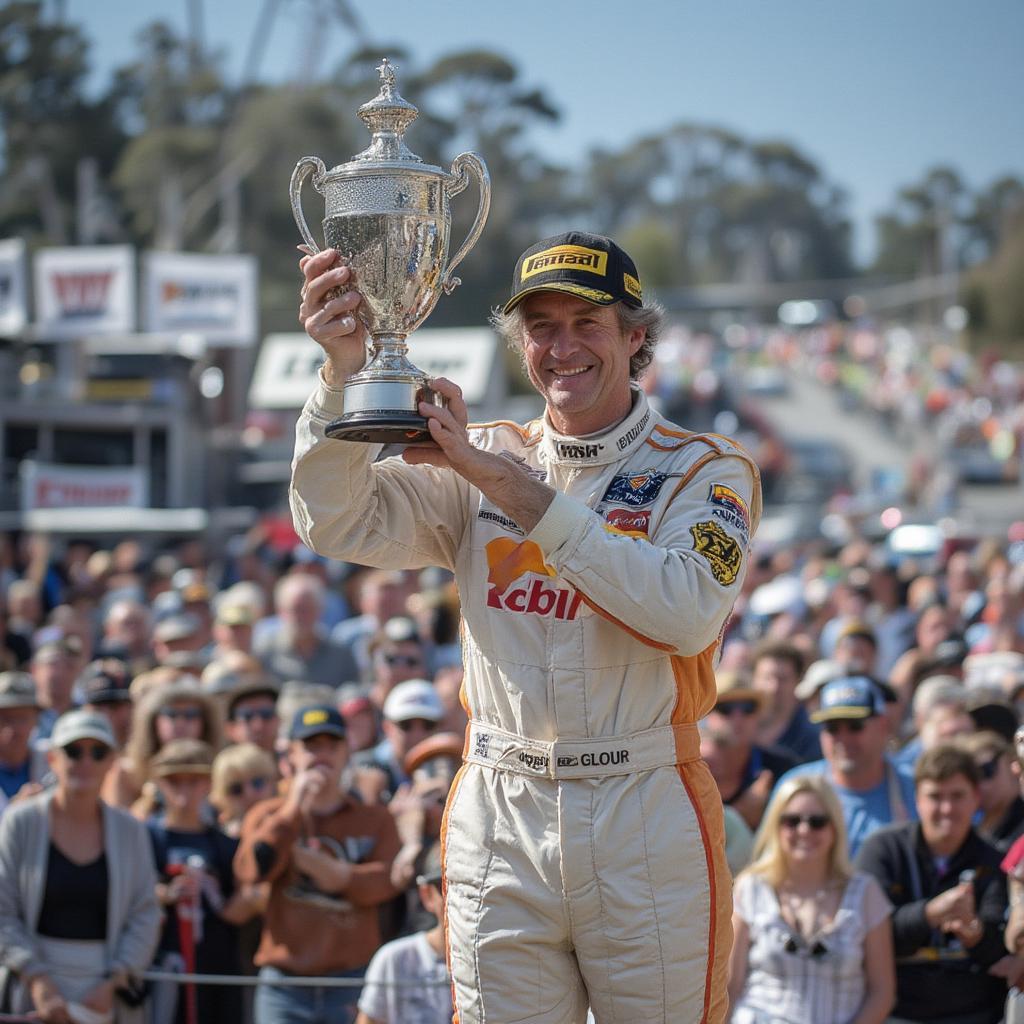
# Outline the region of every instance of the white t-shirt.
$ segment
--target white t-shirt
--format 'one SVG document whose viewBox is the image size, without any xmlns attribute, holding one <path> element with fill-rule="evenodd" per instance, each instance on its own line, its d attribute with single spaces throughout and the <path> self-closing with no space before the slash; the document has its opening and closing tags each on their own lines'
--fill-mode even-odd
<svg viewBox="0 0 1024 1024">
<path fill-rule="evenodd" d="M 367 969 L 358 1008 L 370 1018 L 383 1024 L 450 1024 L 453 1013 L 450 980 L 443 956 L 438 956 L 427 941 L 425 931 L 400 938 L 382 946 L 373 957 Z"/>
</svg>

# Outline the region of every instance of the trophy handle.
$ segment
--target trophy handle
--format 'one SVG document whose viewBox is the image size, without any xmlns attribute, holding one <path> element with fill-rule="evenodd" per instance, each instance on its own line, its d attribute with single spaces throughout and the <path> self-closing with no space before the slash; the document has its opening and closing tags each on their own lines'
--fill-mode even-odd
<svg viewBox="0 0 1024 1024">
<path fill-rule="evenodd" d="M 305 242 L 311 248 L 311 254 L 320 253 L 320 248 L 310 231 L 304 216 L 301 201 L 302 186 L 311 172 L 315 172 L 312 183 L 316 190 L 323 193 L 323 181 L 327 172 L 324 162 L 319 157 L 307 156 L 299 160 L 292 173 L 289 189 L 292 210 L 295 221 Z"/>
<path fill-rule="evenodd" d="M 471 173 L 476 177 L 480 193 L 478 208 L 475 220 L 464 242 L 449 263 L 442 281 L 442 286 L 446 295 L 450 295 L 462 281 L 457 277 L 453 276 L 453 272 L 477 242 L 482 231 L 489 211 L 491 192 L 490 178 L 486 167 L 482 160 L 474 153 L 462 153 L 455 158 L 451 166 L 452 181 L 446 187 L 450 198 L 458 194 L 468 186 Z"/>
</svg>

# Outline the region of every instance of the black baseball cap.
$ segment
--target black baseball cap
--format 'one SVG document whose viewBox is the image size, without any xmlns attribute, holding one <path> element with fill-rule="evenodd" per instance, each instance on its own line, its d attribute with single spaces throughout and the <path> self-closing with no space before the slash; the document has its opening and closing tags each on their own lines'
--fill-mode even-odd
<svg viewBox="0 0 1024 1024">
<path fill-rule="evenodd" d="M 289 731 L 289 740 L 305 740 L 317 735 L 325 734 L 344 739 L 346 735 L 345 723 L 337 709 L 329 705 L 315 705 L 302 708 L 295 713 Z"/>
<path fill-rule="evenodd" d="M 77 681 L 84 704 L 92 704 L 129 702 L 133 699 L 130 690 L 132 678 L 127 664 L 123 661 L 112 658 L 103 658 L 89 664 Z"/>
<path fill-rule="evenodd" d="M 511 294 L 502 311 L 508 314 L 528 295 L 540 291 L 558 291 L 577 296 L 593 304 L 605 306 L 620 302 L 635 308 L 642 306 L 642 289 L 636 265 L 626 252 L 608 237 L 583 232 L 573 231 L 545 239 L 526 250 L 516 262 Z"/>
</svg>

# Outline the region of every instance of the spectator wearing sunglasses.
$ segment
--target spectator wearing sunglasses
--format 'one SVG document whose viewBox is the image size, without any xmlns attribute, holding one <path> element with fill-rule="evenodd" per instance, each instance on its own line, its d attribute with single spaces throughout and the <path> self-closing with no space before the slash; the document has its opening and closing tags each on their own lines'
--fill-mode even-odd
<svg viewBox="0 0 1024 1024">
<path fill-rule="evenodd" d="M 842 809 L 833 790 L 822 776 L 794 776 L 779 786 L 767 810 L 755 847 L 753 864 L 737 877 L 734 892 L 734 936 L 729 987 L 734 1024 L 767 1024 L 783 1020 L 791 1024 L 882 1024 L 896 999 L 889 901 L 873 876 L 853 870 L 847 857 Z"/>
<path fill-rule="evenodd" d="M 61 716 L 54 725 L 48 757 L 56 786 L 7 810 L 0 824 L 0 987 L 8 990 L 8 1008 L 19 1015 L 34 1010 L 42 1021 L 82 1020 L 85 1016 L 78 1006 L 113 1024 L 141 1024 L 145 1015 L 142 1006 L 130 1007 L 121 995 L 150 963 L 159 933 L 160 915 L 155 896 L 156 876 L 145 827 L 128 815 L 101 802 L 102 781 L 114 758 L 115 740 L 106 718 L 80 709 Z"/>
<path fill-rule="evenodd" d="M 426 677 L 428 673 L 428 654 L 414 620 L 405 616 L 391 618 L 371 639 L 368 646 L 369 661 L 371 674 L 369 696 L 378 709 L 382 709 L 388 696 L 396 685 L 407 680 Z"/>
<path fill-rule="evenodd" d="M 908 822 L 878 831 L 865 842 L 856 865 L 875 876 L 895 907 L 892 916 L 897 979 L 897 1002 L 894 1013 L 896 1020 L 939 1022 L 943 1024 L 994 1024 L 1001 1020 L 1008 989 L 1002 975 L 1014 958 L 1007 958 L 1003 940 L 1003 921 L 1008 899 L 998 851 L 978 835 L 971 822 L 979 806 L 980 775 L 975 757 L 953 742 L 924 751 L 915 768 L 915 796 L 920 822 Z"/>
<path fill-rule="evenodd" d="M 755 688 L 746 676 L 738 672 L 719 672 L 717 676 L 718 692 L 717 702 L 706 718 L 702 732 L 707 742 L 702 742 L 702 755 L 707 761 L 725 805 L 733 806 L 751 829 L 757 829 L 773 786 L 782 775 L 796 765 L 797 761 L 790 753 L 779 747 L 761 745 L 755 742 L 760 714 L 765 702 L 765 693 Z"/>
<path fill-rule="evenodd" d="M 435 733 L 445 712 L 439 696 L 430 682 L 424 679 L 410 679 L 399 683 L 392 689 L 384 703 L 382 722 L 383 739 L 369 752 L 358 759 L 362 766 L 376 769 L 381 775 L 378 798 L 386 803 L 402 784 L 409 781 L 404 765 L 406 755 L 414 746 Z"/>
<path fill-rule="evenodd" d="M 984 731 L 961 737 L 958 742 L 974 759 L 979 773 L 979 798 L 981 817 L 975 826 L 979 834 L 1004 854 L 1024 831 L 1024 800 L 1021 796 L 1020 779 L 1021 769 L 1012 745 L 996 732 Z"/>
<path fill-rule="evenodd" d="M 818 710 L 811 714 L 811 720 L 822 725 L 821 741 L 824 759 L 793 768 L 780 780 L 780 784 L 798 776 L 823 776 L 834 789 L 842 807 L 849 857 L 855 857 L 865 839 L 881 826 L 907 821 L 915 815 L 913 778 L 909 770 L 896 764 L 886 752 L 890 731 L 887 716 L 886 694 L 876 681 L 866 676 L 846 676 L 829 681 L 821 688 Z"/>
<path fill-rule="evenodd" d="M 228 697 L 225 731 L 228 740 L 233 743 L 251 743 L 270 754 L 274 754 L 280 725 L 277 709 L 278 687 L 275 681 L 268 678 L 258 678 L 244 682 Z"/>
<path fill-rule="evenodd" d="M 210 802 L 218 813 L 218 826 L 229 836 L 237 838 L 240 834 L 242 820 L 250 808 L 260 801 L 277 795 L 277 773 L 275 757 L 254 743 L 242 742 L 225 748 L 213 760 Z"/>
</svg>

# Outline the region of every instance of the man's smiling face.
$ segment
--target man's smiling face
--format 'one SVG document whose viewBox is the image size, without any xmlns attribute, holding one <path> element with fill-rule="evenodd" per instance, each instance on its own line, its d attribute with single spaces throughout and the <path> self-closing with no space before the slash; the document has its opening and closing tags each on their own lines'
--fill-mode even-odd
<svg viewBox="0 0 1024 1024">
<path fill-rule="evenodd" d="M 629 360 L 643 343 L 645 328 L 639 328 L 626 334 L 620 325 L 615 307 L 595 305 L 577 297 L 554 291 L 545 291 L 529 295 L 522 303 L 524 330 L 524 361 L 529 378 L 546 402 L 552 425 L 559 432 L 574 436 L 593 433 L 610 427 L 628 414 L 631 404 Z"/>
</svg>

